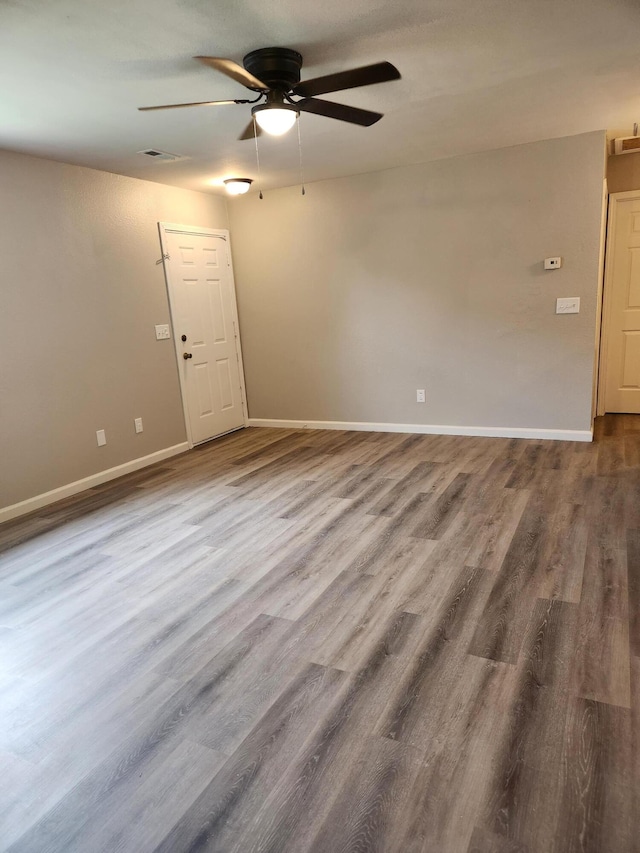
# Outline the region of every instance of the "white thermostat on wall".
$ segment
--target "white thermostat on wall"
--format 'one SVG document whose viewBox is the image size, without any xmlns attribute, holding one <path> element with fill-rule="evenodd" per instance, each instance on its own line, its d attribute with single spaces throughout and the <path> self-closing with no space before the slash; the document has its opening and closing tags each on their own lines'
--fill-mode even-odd
<svg viewBox="0 0 640 853">
<path fill-rule="evenodd" d="M 560 268 L 562 265 L 562 257 L 551 257 L 544 260 L 544 269 L 548 270 Z"/>
</svg>

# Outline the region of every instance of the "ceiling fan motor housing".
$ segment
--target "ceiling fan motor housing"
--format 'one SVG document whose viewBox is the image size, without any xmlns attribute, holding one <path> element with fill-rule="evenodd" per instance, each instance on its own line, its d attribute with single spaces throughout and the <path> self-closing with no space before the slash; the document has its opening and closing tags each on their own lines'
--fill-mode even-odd
<svg viewBox="0 0 640 853">
<path fill-rule="evenodd" d="M 242 61 L 245 69 L 274 90 L 288 92 L 300 82 L 300 71 L 303 59 L 300 53 L 288 48 L 271 47 L 254 50 L 246 55 Z"/>
</svg>

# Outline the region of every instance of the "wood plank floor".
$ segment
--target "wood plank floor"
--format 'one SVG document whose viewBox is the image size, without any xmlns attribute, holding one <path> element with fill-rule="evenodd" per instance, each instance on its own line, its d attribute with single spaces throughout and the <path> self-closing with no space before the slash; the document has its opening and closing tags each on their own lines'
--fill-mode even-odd
<svg viewBox="0 0 640 853">
<path fill-rule="evenodd" d="M 461 437 L 248 429 L 0 527 L 0 849 L 17 853 L 126 853 L 208 851 L 230 853 L 637 853 L 640 849 L 640 416 L 607 416 L 597 421 L 594 444 Z"/>
</svg>

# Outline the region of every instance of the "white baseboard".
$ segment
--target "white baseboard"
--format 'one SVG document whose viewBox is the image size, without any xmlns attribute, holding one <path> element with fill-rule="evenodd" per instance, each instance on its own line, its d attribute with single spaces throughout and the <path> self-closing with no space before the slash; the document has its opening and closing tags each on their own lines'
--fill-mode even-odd
<svg viewBox="0 0 640 853">
<path fill-rule="evenodd" d="M 108 469 L 9 506 L 0 509 L 0 523 L 4 522 L 33 511 L 62 499 L 91 488 L 184 452 L 190 448 L 186 441 L 178 444 L 135 459 L 112 468 Z"/>
<path fill-rule="evenodd" d="M 417 424 L 322 421 L 286 420 L 249 418 L 248 427 L 265 427 L 295 429 L 316 429 L 407 433 L 512 438 L 591 442 L 593 438 L 592 430 L 558 430 L 531 428 L 505 427 L 487 427 Z"/>
</svg>

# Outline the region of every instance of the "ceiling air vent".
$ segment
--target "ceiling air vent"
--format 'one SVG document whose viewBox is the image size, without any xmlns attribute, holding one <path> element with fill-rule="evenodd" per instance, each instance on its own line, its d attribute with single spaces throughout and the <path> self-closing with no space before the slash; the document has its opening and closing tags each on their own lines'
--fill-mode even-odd
<svg viewBox="0 0 640 853">
<path fill-rule="evenodd" d="M 614 155 L 634 153 L 640 151 L 640 136 L 627 137 L 617 138 L 613 140 Z"/>
<path fill-rule="evenodd" d="M 137 153 L 159 161 L 174 161 L 182 158 L 180 155 L 170 153 L 161 151 L 156 149 L 147 149 L 137 152 Z"/>
</svg>

